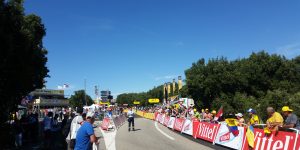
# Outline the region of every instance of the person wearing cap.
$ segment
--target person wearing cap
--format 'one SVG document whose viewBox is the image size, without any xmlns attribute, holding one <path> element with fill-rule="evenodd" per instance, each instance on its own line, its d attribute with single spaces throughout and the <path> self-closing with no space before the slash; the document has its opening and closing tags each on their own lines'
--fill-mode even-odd
<svg viewBox="0 0 300 150">
<path fill-rule="evenodd" d="M 245 123 L 245 121 L 243 117 L 243 114 L 242 113 L 238 113 L 234 115 L 237 117 L 238 125 L 239 126 L 243 127 Z"/>
<path fill-rule="evenodd" d="M 203 116 L 204 120 L 209 120 L 210 119 L 209 116 L 210 116 L 209 109 L 206 108 L 204 113 Z"/>
<path fill-rule="evenodd" d="M 99 142 L 96 137 L 94 133 L 93 122 L 94 124 L 95 119 L 93 114 L 89 113 L 86 118 L 86 120 L 79 129 L 76 136 L 76 142 L 75 149 L 73 150 L 90 150 L 92 146 L 92 143 L 99 144 Z"/>
<path fill-rule="evenodd" d="M 282 109 L 282 113 L 285 118 L 286 116 L 285 122 L 284 120 L 284 125 L 281 127 L 286 128 L 294 128 L 300 130 L 300 123 L 297 116 L 292 112 L 294 111 L 287 106 L 284 106 Z"/>
<path fill-rule="evenodd" d="M 269 117 L 267 121 L 267 127 L 268 127 L 270 131 L 277 131 L 279 126 L 282 126 L 283 124 L 283 118 L 280 113 L 276 112 L 273 107 L 269 107 L 268 106 L 267 111 Z"/>
<path fill-rule="evenodd" d="M 248 121 L 248 125 L 252 125 L 259 124 L 260 121 L 258 115 L 257 115 L 255 110 L 251 108 L 250 109 L 249 108 L 247 112 L 249 113 L 250 117 L 251 117 L 249 123 Z"/>
</svg>

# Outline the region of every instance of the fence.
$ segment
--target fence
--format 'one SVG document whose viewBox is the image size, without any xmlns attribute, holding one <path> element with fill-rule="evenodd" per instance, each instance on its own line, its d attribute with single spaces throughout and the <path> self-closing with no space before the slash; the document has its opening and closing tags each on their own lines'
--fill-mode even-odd
<svg viewBox="0 0 300 150">
<path fill-rule="evenodd" d="M 139 115 L 148 119 L 156 121 L 169 128 L 175 131 L 185 134 L 193 136 L 195 138 L 204 140 L 209 142 L 227 147 L 233 149 L 244 150 L 248 150 L 249 148 L 246 133 L 248 128 L 242 127 L 238 127 L 238 135 L 232 133 L 225 122 L 215 123 L 211 123 L 195 119 L 189 120 L 190 119 L 170 117 L 163 114 L 155 113 L 146 113 L 141 111 L 137 111 L 137 115 Z M 300 150 L 300 145 L 299 130 L 293 129 L 295 132 L 290 132 L 282 131 L 274 132 L 268 136 L 265 134 L 263 129 L 254 128 L 253 136 L 254 136 L 254 150 L 268 150 L 272 149 L 281 150 Z"/>
</svg>

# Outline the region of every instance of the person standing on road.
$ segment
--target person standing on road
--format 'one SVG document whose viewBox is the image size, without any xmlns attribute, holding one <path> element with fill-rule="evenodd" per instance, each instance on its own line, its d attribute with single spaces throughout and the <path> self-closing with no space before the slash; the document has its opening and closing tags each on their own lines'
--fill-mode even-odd
<svg viewBox="0 0 300 150">
<path fill-rule="evenodd" d="M 135 130 L 134 125 L 134 111 L 133 113 L 132 108 L 129 108 L 128 113 L 127 111 L 128 123 L 128 131 L 130 132 L 131 126 L 132 124 L 132 130 L 134 131 Z"/>
</svg>

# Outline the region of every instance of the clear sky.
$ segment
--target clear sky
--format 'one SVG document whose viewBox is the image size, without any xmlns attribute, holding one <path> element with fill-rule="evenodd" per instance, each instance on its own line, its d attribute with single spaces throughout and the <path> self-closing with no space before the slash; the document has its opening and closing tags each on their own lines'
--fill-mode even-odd
<svg viewBox="0 0 300 150">
<path fill-rule="evenodd" d="M 69 84 L 70 88 L 65 93 L 70 94 L 75 90 L 84 89 L 84 79 L 87 79 L 87 92 L 94 98 L 94 86 L 99 85 L 101 89 L 110 89 L 114 95 L 126 92 L 135 92 L 146 91 L 167 81 L 171 81 L 175 77 L 179 75 L 184 76 L 184 71 L 200 58 L 206 59 L 224 56 L 231 60 L 237 58 L 246 57 L 253 52 L 265 50 L 271 53 L 278 53 L 290 58 L 300 54 L 300 0 L 285 1 L 281 0 L 253 0 L 249 1 L 241 0 L 224 0 L 220 1 L 214 0 L 91 0 L 87 1 L 67 0 L 25 0 L 25 13 L 34 13 L 41 16 L 48 33 L 44 39 L 44 46 L 49 50 L 47 65 L 50 71 L 51 78 L 47 78 L 47 88 L 56 89 L 58 85 Z"/>
</svg>

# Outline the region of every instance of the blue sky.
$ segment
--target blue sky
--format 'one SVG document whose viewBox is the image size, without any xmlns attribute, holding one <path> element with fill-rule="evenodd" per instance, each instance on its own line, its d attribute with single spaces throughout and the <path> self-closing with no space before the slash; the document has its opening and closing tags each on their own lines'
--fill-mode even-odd
<svg viewBox="0 0 300 150">
<path fill-rule="evenodd" d="M 237 58 L 246 57 L 254 51 L 265 50 L 271 53 L 278 53 L 290 58 L 300 54 L 300 1 L 268 0 L 264 1 L 258 0 L 245 1 L 241 0 L 222 1 L 210 0 L 92 0 L 88 1 L 52 0 L 37 1 L 33 0 L 26 0 L 25 5 L 25 13 L 34 13 L 41 16 L 48 33 L 44 39 L 44 46 L 49 50 L 47 66 L 50 70 L 50 76 L 47 80 L 47 88 L 54 89 L 65 83 L 69 84 L 70 88 L 66 90 L 67 95 L 76 90 L 84 88 L 84 79 L 87 79 L 87 92 L 94 98 L 94 86 L 99 85 L 101 89 L 110 89 L 114 95 L 126 92 L 134 92 L 147 91 L 155 86 L 171 80 L 178 75 L 184 76 L 184 71 L 200 58 L 206 59 L 224 56 L 231 60 Z"/>
</svg>

